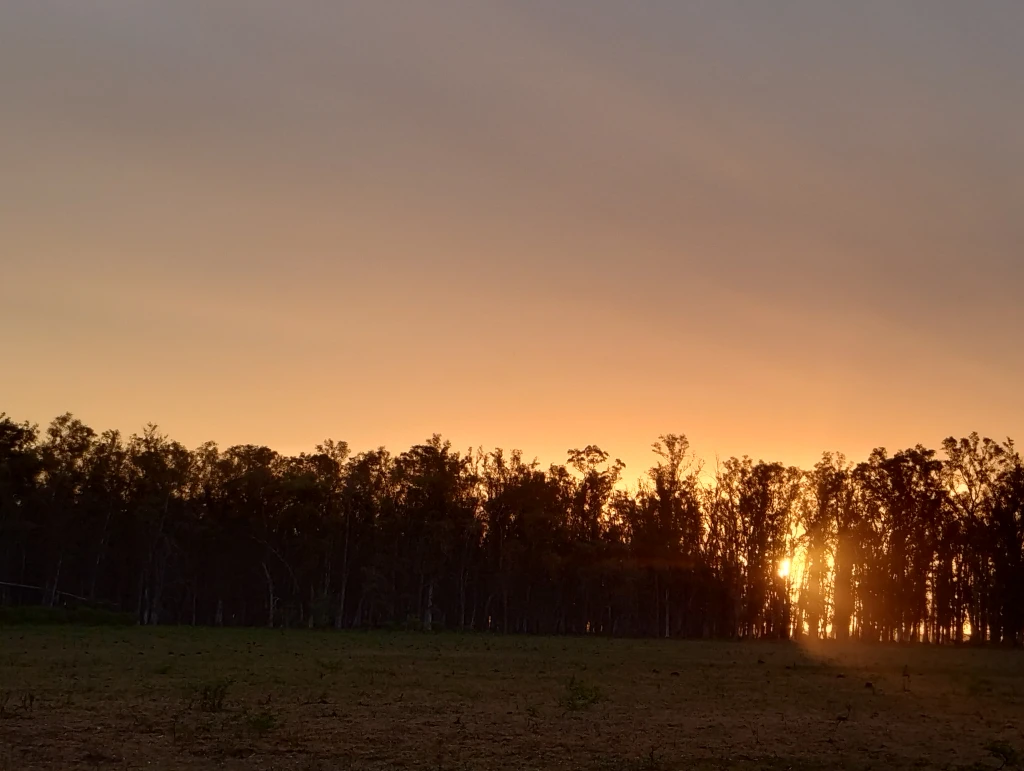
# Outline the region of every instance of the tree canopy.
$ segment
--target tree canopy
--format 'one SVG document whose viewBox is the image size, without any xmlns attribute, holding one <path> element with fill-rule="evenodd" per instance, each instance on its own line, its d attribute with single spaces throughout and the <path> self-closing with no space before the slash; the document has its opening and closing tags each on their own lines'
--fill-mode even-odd
<svg viewBox="0 0 1024 771">
<path fill-rule="evenodd" d="M 397 455 L 383 448 L 353 454 L 345 442 L 327 440 L 310 452 L 288 457 L 261 445 L 186 448 L 151 425 L 128 438 L 115 431 L 96 432 L 68 413 L 58 417 L 44 430 L 0 413 L 0 604 L 94 604 L 136 614 L 139 623 L 335 627 L 399 626 L 527 633 L 695 637 L 830 638 L 893 641 L 1024 643 L 1024 464 L 1013 443 L 972 436 L 946 439 L 940 452 L 918 445 L 891 454 L 880 447 L 858 464 L 829 452 L 810 471 L 744 457 L 728 459 L 709 469 L 693 456 L 683 434 L 665 434 L 653 444 L 655 463 L 633 486 L 624 486 L 624 465 L 597 446 L 568 450 L 565 464 L 544 468 L 518 451 L 457 450 L 437 435 Z"/>
</svg>

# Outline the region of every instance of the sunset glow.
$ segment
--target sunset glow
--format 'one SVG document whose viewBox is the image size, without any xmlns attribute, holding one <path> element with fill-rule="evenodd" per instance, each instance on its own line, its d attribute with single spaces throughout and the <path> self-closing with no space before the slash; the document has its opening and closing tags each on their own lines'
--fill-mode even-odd
<svg viewBox="0 0 1024 771">
<path fill-rule="evenodd" d="M 258 442 L 297 453 L 332 435 L 359 449 L 408 446 L 439 431 L 459 446 L 517 447 L 546 463 L 564 461 L 566 449 L 593 442 L 625 460 L 631 484 L 650 463 L 649 444 L 663 431 L 684 431 L 707 462 L 736 453 L 810 467 L 826 448 L 863 458 L 873 447 L 939 442 L 948 432 L 1024 435 L 1019 399 L 1022 274 L 1019 213 L 1024 207 L 1024 150 L 1020 143 L 1021 8 L 945 3 L 924 30 L 911 6 L 890 6 L 870 20 L 859 4 L 658 3 L 642 11 L 627 3 L 326 3 L 299 11 L 285 4 L 231 0 L 195 11 L 186 3 L 5 3 L 0 11 L 0 89 L 4 96 L 2 274 L 9 291 L 0 307 L 5 350 L 19 365 L 5 368 L 2 409 L 42 422 L 69 409 L 93 426 L 133 432 L 152 420 L 188 445 Z M 941 322 L 954 309 L 972 324 Z"/>
<path fill-rule="evenodd" d="M 3 767 L 246 768 L 721 768 L 1009 768 L 1024 755 L 1024 658 L 1024 430 L 1024 0 L 865 0 L 861 2 L 700 0 L 296 0 L 10 0 L 0 3 L 0 655 Z"/>
</svg>

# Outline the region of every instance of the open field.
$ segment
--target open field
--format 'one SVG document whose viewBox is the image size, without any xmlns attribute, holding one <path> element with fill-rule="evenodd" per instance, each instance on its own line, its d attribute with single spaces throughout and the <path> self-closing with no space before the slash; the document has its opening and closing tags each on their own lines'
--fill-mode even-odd
<svg viewBox="0 0 1024 771">
<path fill-rule="evenodd" d="M 1010 768 L 1024 750 L 1024 655 L 1014 651 L 823 645 L 812 652 L 793 644 L 699 642 L 170 628 L 0 627 L 0 769 L 84 768 L 225 769 L 639 769 Z"/>
</svg>

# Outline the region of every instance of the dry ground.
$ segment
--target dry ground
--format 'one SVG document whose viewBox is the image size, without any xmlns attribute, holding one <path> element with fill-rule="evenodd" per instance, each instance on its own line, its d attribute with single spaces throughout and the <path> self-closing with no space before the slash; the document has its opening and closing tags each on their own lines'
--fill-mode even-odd
<svg viewBox="0 0 1024 771">
<path fill-rule="evenodd" d="M 658 641 L 254 630 L 34 628 L 0 627 L 0 769 L 373 769 L 719 769 L 916 768 L 971 769 L 1012 767 L 1024 753 L 1024 653 L 996 650 L 823 644 L 812 650 L 793 644 Z"/>
</svg>

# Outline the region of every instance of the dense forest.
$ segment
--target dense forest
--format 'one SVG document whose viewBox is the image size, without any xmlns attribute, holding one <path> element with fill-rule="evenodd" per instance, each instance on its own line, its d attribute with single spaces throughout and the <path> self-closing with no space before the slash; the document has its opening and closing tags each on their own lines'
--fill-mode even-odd
<svg viewBox="0 0 1024 771">
<path fill-rule="evenodd" d="M 326 441 L 312 452 L 288 457 L 263 446 L 185 448 L 151 426 L 127 439 L 114 430 L 98 434 L 68 413 L 44 429 L 0 415 L 0 604 L 86 605 L 132 613 L 140 624 L 266 625 L 346 628 L 391 626 L 527 633 L 684 637 L 819 637 L 895 641 L 1023 643 L 1024 639 L 1024 464 L 1012 442 L 998 443 L 975 435 L 944 441 L 941 453 L 918 446 L 890 454 L 878 448 L 859 464 L 827 452 L 812 470 L 734 457 L 709 468 L 694 458 L 683 435 L 664 435 L 653 445 L 655 464 L 634 486 L 622 485 L 623 465 L 595 446 L 568 451 L 566 464 L 542 468 L 516 451 L 457 451 L 437 436 L 396 456 L 383 448 L 352 455 L 344 442 Z"/>
</svg>

